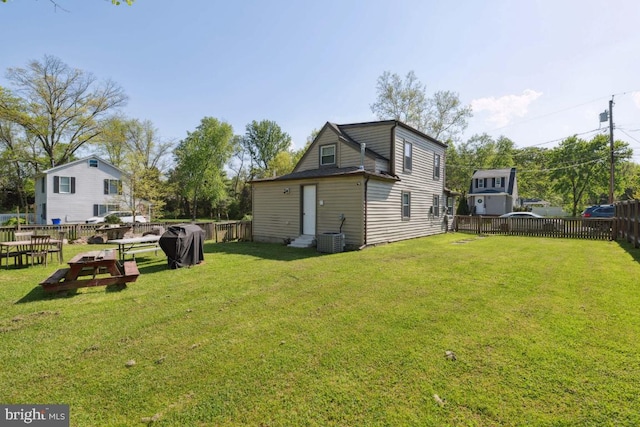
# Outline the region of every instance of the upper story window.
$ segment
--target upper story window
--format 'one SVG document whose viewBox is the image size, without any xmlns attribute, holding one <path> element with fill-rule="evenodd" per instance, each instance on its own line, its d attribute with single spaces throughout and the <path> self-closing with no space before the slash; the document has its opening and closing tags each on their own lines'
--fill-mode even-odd
<svg viewBox="0 0 640 427">
<path fill-rule="evenodd" d="M 504 187 L 505 185 L 505 178 L 503 177 L 497 177 L 499 178 L 494 178 L 493 181 L 494 187 Z"/>
<path fill-rule="evenodd" d="M 436 181 L 440 179 L 440 168 L 441 170 L 440 162 L 441 162 L 439 154 L 435 154 L 434 157 L 433 173 L 433 177 Z"/>
<path fill-rule="evenodd" d="M 109 195 L 118 195 L 122 194 L 122 187 L 121 182 L 120 180 L 112 179 L 104 179 L 104 194 Z"/>
<path fill-rule="evenodd" d="M 62 193 L 71 194 L 75 193 L 75 177 L 54 176 L 54 193 Z"/>
<path fill-rule="evenodd" d="M 320 165 L 322 166 L 335 165 L 336 161 L 336 144 L 320 146 Z"/>
<path fill-rule="evenodd" d="M 98 166 L 98 160 L 96 159 L 89 159 L 88 162 L 89 167 L 92 167 L 97 168 Z"/>
<path fill-rule="evenodd" d="M 404 166 L 404 171 L 411 171 L 412 169 L 412 144 L 409 142 L 404 141 L 404 163 L 403 168 Z"/>
<path fill-rule="evenodd" d="M 485 180 L 481 178 L 482 179 L 476 179 L 476 188 L 480 189 L 485 187 Z"/>
</svg>

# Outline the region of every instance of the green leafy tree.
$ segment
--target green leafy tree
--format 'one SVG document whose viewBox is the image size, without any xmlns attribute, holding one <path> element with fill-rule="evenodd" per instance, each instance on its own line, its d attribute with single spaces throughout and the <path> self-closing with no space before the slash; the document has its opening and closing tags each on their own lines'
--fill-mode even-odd
<svg viewBox="0 0 640 427">
<path fill-rule="evenodd" d="M 186 138 L 179 143 L 174 152 L 176 166 L 175 173 L 181 194 L 190 204 L 191 218 L 195 221 L 197 214 L 198 197 L 212 201 L 216 201 L 225 197 L 226 191 L 223 169 L 233 152 L 233 129 L 229 124 L 210 117 L 204 117 L 195 131 L 189 132 Z"/>
<path fill-rule="evenodd" d="M 257 170 L 251 175 L 264 175 L 269 168 L 269 164 L 280 152 L 287 151 L 291 144 L 291 137 L 285 132 L 274 121 L 264 120 L 258 122 L 254 120 L 246 126 L 246 132 L 242 141 L 245 149 L 251 161 L 252 167 Z"/>
<path fill-rule="evenodd" d="M 471 107 L 462 105 L 457 93 L 449 91 L 436 91 L 430 99 L 427 95 L 425 85 L 420 82 L 413 71 L 408 72 L 404 79 L 397 74 L 386 71 L 378 79 L 376 88 L 377 92 L 377 99 L 370 107 L 372 112 L 381 120 L 392 119 L 401 121 L 439 140 L 450 141 L 457 141 L 467 126 L 467 121 L 472 115 Z"/>
<path fill-rule="evenodd" d="M 564 201 L 573 216 L 577 216 L 578 212 L 588 197 L 591 201 L 608 192 L 609 178 L 609 157 L 610 153 L 608 139 L 606 135 L 598 135 L 589 141 L 582 140 L 575 136 L 565 139 L 555 149 L 551 150 L 549 165 L 551 169 L 550 177 L 553 181 L 554 189 L 564 197 Z M 621 170 L 623 165 L 631 156 L 631 151 L 626 143 L 617 140 L 614 145 L 616 154 L 614 163 L 617 171 Z M 615 189 L 622 194 L 624 190 L 622 183 L 618 181 Z"/>
<path fill-rule="evenodd" d="M 46 55 L 43 61 L 31 61 L 26 68 L 8 68 L 7 79 L 16 89 L 19 100 L 18 105 L 6 96 L 0 96 L 0 119 L 12 122 L 20 126 L 27 137 L 37 142 L 43 152 L 48 167 L 53 167 L 68 162 L 76 151 L 86 143 L 97 137 L 102 131 L 101 121 L 109 113 L 126 103 L 127 98 L 122 89 L 115 83 L 108 80 L 99 84 L 94 76 L 81 70 L 71 68 L 56 57 Z"/>
</svg>

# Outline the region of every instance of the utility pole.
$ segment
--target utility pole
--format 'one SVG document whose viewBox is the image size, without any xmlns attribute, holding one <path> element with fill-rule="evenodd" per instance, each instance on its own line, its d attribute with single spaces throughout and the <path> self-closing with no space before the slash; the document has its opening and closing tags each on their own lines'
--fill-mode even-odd
<svg viewBox="0 0 640 427">
<path fill-rule="evenodd" d="M 615 185 L 614 176 L 614 148 L 613 125 L 613 95 L 612 98 L 609 102 L 609 118 L 610 156 L 610 174 L 609 197 L 609 202 L 611 205 L 614 201 L 614 189 Z"/>
</svg>

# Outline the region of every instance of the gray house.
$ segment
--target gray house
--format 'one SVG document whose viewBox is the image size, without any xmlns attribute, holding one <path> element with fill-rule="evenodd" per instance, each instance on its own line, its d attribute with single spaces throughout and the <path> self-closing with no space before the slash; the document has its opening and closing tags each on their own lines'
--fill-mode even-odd
<svg viewBox="0 0 640 427">
<path fill-rule="evenodd" d="M 468 204 L 474 214 L 481 215 L 501 215 L 507 213 L 512 212 L 518 200 L 518 191 L 516 175 L 516 168 L 510 168 L 506 169 L 498 169 L 476 170 L 473 175 L 471 181 L 468 196 Z"/>
<path fill-rule="evenodd" d="M 122 181 L 124 174 L 120 169 L 96 156 L 90 156 L 45 170 L 36 177 L 35 186 L 36 222 L 42 224 L 83 222 L 89 217 L 120 209 L 126 195 Z"/>
<path fill-rule="evenodd" d="M 292 240 L 294 245 L 311 246 L 319 234 L 344 232 L 347 247 L 354 248 L 446 232 L 448 220 L 447 212 L 453 205 L 453 199 L 447 196 L 444 187 L 444 161 L 446 145 L 399 121 L 384 121 L 341 125 L 326 123 L 294 169 L 292 173 L 274 178 L 254 180 L 252 184 L 253 212 L 253 239 L 257 241 L 276 242 Z"/>
</svg>

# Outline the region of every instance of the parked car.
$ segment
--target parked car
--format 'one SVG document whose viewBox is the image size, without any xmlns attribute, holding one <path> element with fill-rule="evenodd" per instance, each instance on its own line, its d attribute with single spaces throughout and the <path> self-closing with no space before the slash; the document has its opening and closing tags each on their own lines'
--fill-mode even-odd
<svg viewBox="0 0 640 427">
<path fill-rule="evenodd" d="M 109 212 L 101 216 L 95 216 L 87 219 L 84 223 L 91 224 L 104 223 L 107 216 L 114 215 L 120 218 L 122 223 L 145 223 L 147 222 L 145 217 L 141 215 L 136 215 L 135 218 L 132 215 L 131 211 L 112 211 L 114 212 Z"/>
<path fill-rule="evenodd" d="M 606 205 L 596 205 L 588 207 L 584 210 L 582 214 L 581 214 L 583 218 L 613 218 L 615 211 L 614 206 L 610 204 Z"/>
<path fill-rule="evenodd" d="M 499 218 L 505 218 L 511 220 L 500 225 L 501 230 L 524 231 L 540 230 L 549 231 L 553 231 L 560 228 L 560 220 L 556 220 L 548 219 L 532 212 L 511 212 L 499 216 Z"/>
</svg>

